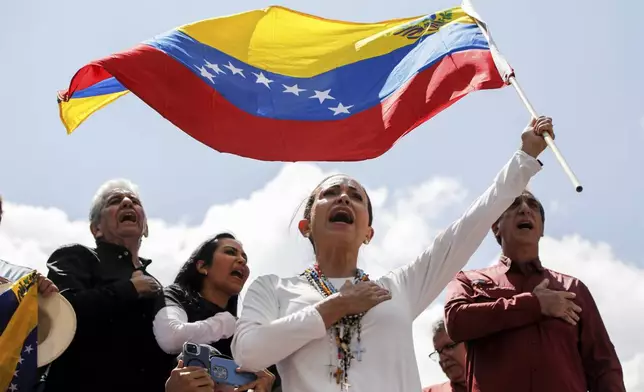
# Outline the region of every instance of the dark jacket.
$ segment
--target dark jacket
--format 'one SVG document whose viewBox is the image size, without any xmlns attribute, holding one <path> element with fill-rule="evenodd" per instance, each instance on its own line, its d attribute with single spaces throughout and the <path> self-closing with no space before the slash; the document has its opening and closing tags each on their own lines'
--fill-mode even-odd
<svg viewBox="0 0 644 392">
<path fill-rule="evenodd" d="M 47 263 L 49 270 L 48 276 L 59 288 L 62 294 L 72 305 L 76 313 L 77 321 L 76 334 L 69 348 L 51 365 L 45 386 L 46 392 L 57 391 L 65 392 L 84 391 L 129 392 L 164 391 L 164 386 L 171 370 L 168 366 L 168 356 L 158 347 L 151 327 L 155 314 L 155 304 L 158 298 L 140 298 L 130 279 L 135 270 L 128 250 L 124 247 L 99 241 L 95 249 L 76 244 L 59 248 L 50 257 Z M 150 264 L 150 260 L 140 258 L 144 270 Z"/>
</svg>

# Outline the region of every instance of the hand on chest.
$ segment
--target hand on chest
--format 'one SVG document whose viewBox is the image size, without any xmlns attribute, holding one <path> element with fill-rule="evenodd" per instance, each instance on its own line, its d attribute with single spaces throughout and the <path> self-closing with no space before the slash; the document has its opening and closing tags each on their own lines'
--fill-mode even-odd
<svg viewBox="0 0 644 392">
<path fill-rule="evenodd" d="M 559 280 L 552 276 L 545 274 L 535 274 L 525 275 L 517 273 L 509 273 L 504 275 L 492 278 L 485 276 L 477 277 L 471 280 L 472 294 L 472 300 L 476 303 L 482 303 L 499 302 L 499 300 L 508 300 L 498 304 L 501 306 L 514 307 L 516 303 L 507 301 L 518 301 L 517 295 L 534 294 L 541 307 L 542 318 L 538 322 L 526 326 L 525 328 L 532 328 L 537 327 L 545 336 L 551 333 L 560 334 L 576 339 L 579 331 L 578 326 L 568 322 L 562 317 L 555 317 L 546 310 L 547 306 L 541 303 L 542 299 L 534 293 L 537 287 L 545 285 L 544 280 L 548 278 L 547 289 L 557 296 L 566 293 L 572 293 L 577 294 L 575 290 L 567 280 Z M 578 297 L 570 301 L 583 308 L 583 298 Z M 528 318 L 531 313 L 530 308 L 523 307 L 517 308 L 517 312 L 524 311 Z M 569 301 L 564 299 L 562 301 Z"/>
<path fill-rule="evenodd" d="M 545 274 L 532 274 L 526 275 L 518 273 L 510 273 L 499 276 L 493 278 L 483 275 L 471 278 L 471 286 L 473 290 L 473 297 L 484 302 L 489 299 L 510 298 L 515 295 L 523 293 L 531 293 L 545 278 L 549 279 L 548 289 L 558 291 L 570 291 L 570 287 L 567 287 L 561 282 L 552 277 Z"/>
<path fill-rule="evenodd" d="M 412 322 L 408 302 L 398 293 L 392 293 L 392 299 L 381 303 L 368 310 L 361 320 L 363 332 L 371 330 L 398 328 L 410 328 Z M 314 288 L 307 285 L 303 285 L 295 289 L 291 289 L 280 294 L 280 318 L 297 312 L 309 306 L 314 305 L 321 301 L 324 297 Z"/>
</svg>

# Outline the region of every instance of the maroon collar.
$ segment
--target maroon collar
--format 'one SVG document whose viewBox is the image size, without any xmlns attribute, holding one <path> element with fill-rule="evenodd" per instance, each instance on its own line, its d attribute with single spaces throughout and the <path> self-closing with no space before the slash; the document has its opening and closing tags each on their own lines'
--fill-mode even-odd
<svg viewBox="0 0 644 392">
<path fill-rule="evenodd" d="M 544 269 L 538 257 L 533 260 L 520 263 L 514 262 L 507 257 L 502 255 L 499 261 L 499 264 L 502 268 L 504 273 L 511 272 L 519 272 L 525 275 L 531 274 L 535 272 L 543 272 Z"/>
</svg>

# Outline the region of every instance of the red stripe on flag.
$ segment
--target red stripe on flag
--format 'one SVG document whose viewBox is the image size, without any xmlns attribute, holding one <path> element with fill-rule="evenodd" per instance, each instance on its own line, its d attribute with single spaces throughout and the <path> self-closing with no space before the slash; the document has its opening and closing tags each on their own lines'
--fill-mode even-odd
<svg viewBox="0 0 644 392">
<path fill-rule="evenodd" d="M 58 92 L 58 100 L 65 101 L 69 100 L 74 92 L 82 90 L 113 76 L 104 68 L 100 65 L 95 63 L 90 63 L 79 70 L 71 80 L 69 88 Z"/>
<path fill-rule="evenodd" d="M 130 51 L 98 61 L 104 68 L 127 88 L 168 120 L 197 140 L 218 151 L 266 161 L 354 161 L 378 157 L 390 149 L 398 139 L 474 90 L 499 88 L 504 86 L 488 50 L 469 50 L 456 53 L 420 73 L 379 105 L 338 121 L 305 121 L 270 119 L 249 114 L 234 106 L 187 68 L 157 49 L 144 45 L 139 45 Z"/>
</svg>

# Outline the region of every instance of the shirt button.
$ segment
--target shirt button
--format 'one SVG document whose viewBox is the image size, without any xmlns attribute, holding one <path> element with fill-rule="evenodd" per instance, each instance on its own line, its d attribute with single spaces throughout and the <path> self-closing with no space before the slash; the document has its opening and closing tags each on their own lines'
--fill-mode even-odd
<svg viewBox="0 0 644 392">
<path fill-rule="evenodd" d="M 119 255 L 118 258 L 121 259 L 122 259 L 122 255 Z"/>
<path fill-rule="evenodd" d="M 125 256 L 129 255 L 128 251 L 125 251 L 124 254 Z"/>
</svg>

